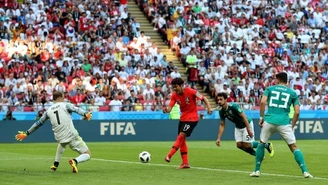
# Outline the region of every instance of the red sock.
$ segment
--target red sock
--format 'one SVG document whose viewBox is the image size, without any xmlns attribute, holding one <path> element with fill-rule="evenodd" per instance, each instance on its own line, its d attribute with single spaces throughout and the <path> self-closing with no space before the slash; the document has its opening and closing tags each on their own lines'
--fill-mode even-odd
<svg viewBox="0 0 328 185">
<path fill-rule="evenodd" d="M 189 164 L 188 159 L 188 149 L 187 144 L 185 139 L 184 141 L 181 145 L 180 148 L 180 152 L 183 164 Z"/>
<path fill-rule="evenodd" d="M 168 156 L 171 157 L 173 156 L 180 147 L 181 145 L 185 140 L 185 136 L 181 134 L 179 134 L 169 153 Z"/>
</svg>

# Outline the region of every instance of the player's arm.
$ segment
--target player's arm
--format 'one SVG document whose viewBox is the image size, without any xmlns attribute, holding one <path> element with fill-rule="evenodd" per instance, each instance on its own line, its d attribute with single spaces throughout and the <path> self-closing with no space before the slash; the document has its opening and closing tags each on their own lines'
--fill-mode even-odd
<svg viewBox="0 0 328 185">
<path fill-rule="evenodd" d="M 47 112 L 45 112 L 38 121 L 37 121 L 26 131 L 18 131 L 18 134 L 15 136 L 16 140 L 20 141 L 24 140 L 27 136 L 31 134 L 43 125 L 49 118 L 47 115 Z"/>
<path fill-rule="evenodd" d="M 78 107 L 77 107 L 70 103 L 68 103 L 67 102 L 66 107 L 69 112 L 74 112 L 82 116 L 84 116 L 85 119 L 90 120 L 92 116 L 92 113 L 90 112 L 88 112 Z"/>
<path fill-rule="evenodd" d="M 210 104 L 207 98 L 195 90 L 194 92 L 197 99 L 202 100 L 203 100 L 207 108 L 208 112 L 208 114 L 212 114 L 212 109 Z"/>
<path fill-rule="evenodd" d="M 237 104 L 233 104 L 233 107 L 238 114 L 242 119 L 244 124 L 245 124 L 248 134 L 251 137 L 253 137 L 253 135 L 252 131 L 250 127 L 250 125 L 248 121 L 247 117 L 242 108 Z"/>
<path fill-rule="evenodd" d="M 169 105 L 164 109 L 163 110 L 164 113 L 170 113 L 172 109 L 172 108 L 176 103 L 175 94 L 172 94 Z"/>
<path fill-rule="evenodd" d="M 246 115 L 243 111 L 242 113 L 238 114 L 242 117 L 244 123 L 245 123 L 246 128 L 249 136 L 252 138 L 253 138 L 253 134 L 249 123 Z"/>
<path fill-rule="evenodd" d="M 261 99 L 260 106 L 260 115 L 259 126 L 262 127 L 264 121 L 263 116 L 264 118 L 265 108 L 267 103 L 269 92 L 268 87 L 263 94 Z"/>
<path fill-rule="evenodd" d="M 260 106 L 260 119 L 263 119 L 264 114 L 267 101 L 268 97 L 264 95 L 263 95 L 261 99 Z"/>
<path fill-rule="evenodd" d="M 298 120 L 300 113 L 300 107 L 299 102 L 297 97 L 297 95 L 293 101 L 294 109 L 294 113 L 292 121 L 292 127 L 293 129 L 295 125 Z"/>
<path fill-rule="evenodd" d="M 224 119 L 221 118 L 220 124 L 218 132 L 218 137 L 216 143 L 217 146 L 220 146 L 220 141 L 225 129 L 225 119 L 223 118 Z"/>
</svg>

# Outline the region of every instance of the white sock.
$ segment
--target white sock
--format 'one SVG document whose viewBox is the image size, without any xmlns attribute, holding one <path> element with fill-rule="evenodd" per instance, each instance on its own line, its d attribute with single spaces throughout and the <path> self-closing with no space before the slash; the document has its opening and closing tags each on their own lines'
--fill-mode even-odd
<svg viewBox="0 0 328 185">
<path fill-rule="evenodd" d="M 65 150 L 65 148 L 60 144 L 58 144 L 57 151 L 56 152 L 55 161 L 58 162 L 59 162 L 61 157 Z"/>
<path fill-rule="evenodd" d="M 76 158 L 74 159 L 79 163 L 81 163 L 89 160 L 90 159 L 90 155 L 88 154 L 82 154 Z"/>
</svg>

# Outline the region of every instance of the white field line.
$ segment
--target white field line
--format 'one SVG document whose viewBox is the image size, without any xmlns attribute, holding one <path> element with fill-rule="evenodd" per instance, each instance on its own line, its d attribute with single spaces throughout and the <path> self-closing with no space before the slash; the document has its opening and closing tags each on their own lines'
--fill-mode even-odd
<svg viewBox="0 0 328 185">
<path fill-rule="evenodd" d="M 119 160 L 115 160 L 96 158 L 91 158 L 91 160 L 98 161 L 116 163 L 130 164 L 139 165 L 160 166 L 161 167 L 177 167 L 176 165 L 162 164 L 146 163 L 127 161 Z M 212 171 L 230 173 L 235 173 L 250 174 L 250 172 L 249 171 L 235 170 L 224 169 L 212 168 L 199 167 L 191 166 L 192 169 L 208 171 Z M 28 160 L 50 160 L 54 158 L 39 157 L 41 158 L 8 158 L 0 159 L 0 161 Z M 272 173 L 261 173 L 261 175 L 274 176 L 278 177 L 295 178 L 303 178 L 303 176 L 301 174 L 300 176 L 292 175 L 276 174 Z M 320 177 L 314 177 L 313 179 L 317 180 L 321 180 L 328 181 L 328 178 Z M 62 158 L 66 158 L 68 157 L 64 157 Z"/>
<path fill-rule="evenodd" d="M 118 160 L 114 160 L 95 158 L 91 158 L 91 160 L 101 161 L 105 162 L 120 163 L 128 164 L 143 165 L 157 166 L 164 167 L 177 167 L 176 165 L 162 164 L 147 163 L 135 162 Z M 246 171 L 237 170 L 221 169 L 213 168 L 197 167 L 191 166 L 192 169 L 208 171 L 224 172 L 229 173 L 238 173 L 249 174 L 252 172 Z M 298 176 L 290 175 L 279 174 L 267 173 L 261 173 L 261 175 L 274 176 L 278 177 L 295 178 L 303 178 L 303 176 L 302 175 Z M 315 177 L 312 179 L 328 181 L 328 178 L 319 177 Z"/>
</svg>

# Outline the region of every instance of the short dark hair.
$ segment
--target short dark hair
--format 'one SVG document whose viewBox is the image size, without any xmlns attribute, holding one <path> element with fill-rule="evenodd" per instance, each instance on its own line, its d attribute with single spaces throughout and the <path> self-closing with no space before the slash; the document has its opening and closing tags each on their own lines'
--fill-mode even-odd
<svg viewBox="0 0 328 185">
<path fill-rule="evenodd" d="M 225 99 L 229 98 L 228 97 L 227 93 L 222 92 L 220 93 L 219 94 L 218 92 L 217 97 L 223 97 Z"/>
<path fill-rule="evenodd" d="M 171 83 L 171 85 L 179 85 L 180 86 L 184 84 L 184 80 L 181 78 L 174 78 Z"/>
<path fill-rule="evenodd" d="M 276 77 L 280 82 L 285 83 L 287 84 L 288 80 L 288 76 L 287 73 L 283 72 L 281 72 L 277 74 Z"/>
<path fill-rule="evenodd" d="M 58 91 L 55 91 L 53 94 L 53 100 L 55 101 L 59 98 L 63 97 L 63 96 L 62 92 Z"/>
</svg>

